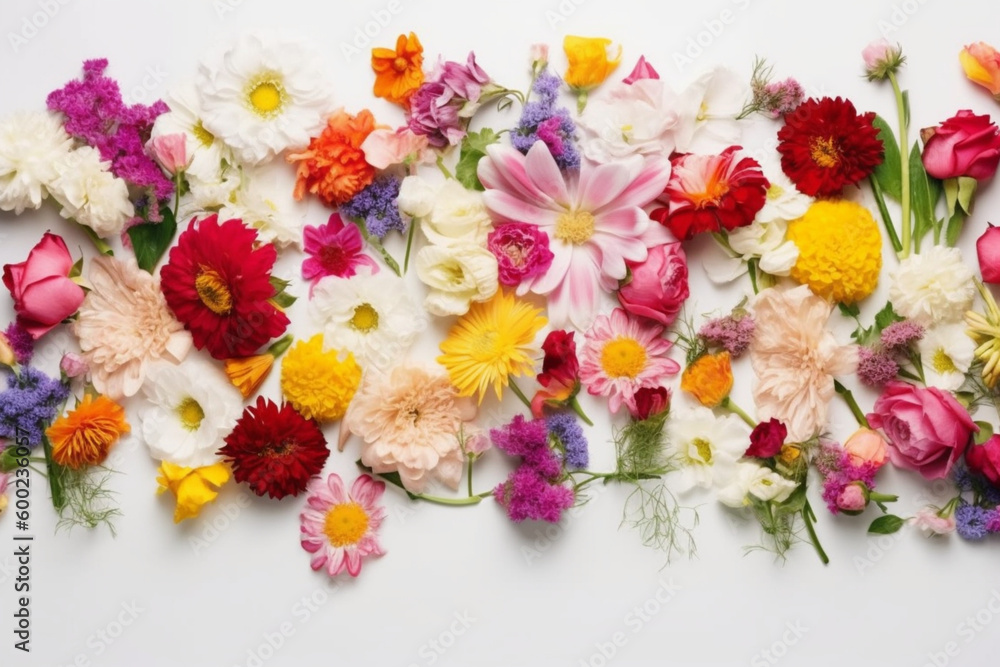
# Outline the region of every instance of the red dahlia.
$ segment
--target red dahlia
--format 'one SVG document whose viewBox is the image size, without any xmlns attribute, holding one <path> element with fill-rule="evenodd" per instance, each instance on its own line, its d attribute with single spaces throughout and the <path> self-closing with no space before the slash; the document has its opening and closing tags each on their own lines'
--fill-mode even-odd
<svg viewBox="0 0 1000 667">
<path fill-rule="evenodd" d="M 839 98 L 833 99 L 827 97 L 819 100 L 808 99 L 785 117 L 785 124 L 778 132 L 778 151 L 781 155 L 781 165 L 784 172 L 802 193 L 812 196 L 837 196 L 846 185 L 853 184 L 868 176 L 882 161 L 883 145 L 873 124 L 875 114 L 871 112 L 858 115 L 851 101 Z"/>
<path fill-rule="evenodd" d="M 276 251 L 270 243 L 254 248 L 257 237 L 256 231 L 247 227 L 239 220 L 229 220 L 219 224 L 216 214 L 198 221 L 193 221 L 169 254 L 169 261 L 161 270 L 161 285 L 166 301 L 177 318 L 191 332 L 195 346 L 199 349 L 206 348 L 215 359 L 251 356 L 267 341 L 282 334 L 289 323 L 288 317 L 267 300 L 275 296 L 275 290 L 270 281 L 270 272 L 276 259 Z"/>
<path fill-rule="evenodd" d="M 225 439 L 225 445 L 218 452 L 232 467 L 235 481 L 247 483 L 256 495 L 280 499 L 288 495 L 296 496 L 306 488 L 310 478 L 320 473 L 329 455 L 329 451 L 324 435 L 315 421 L 305 419 L 289 404 L 283 403 L 280 407 L 270 400 L 259 396 L 255 406 L 248 406 L 230 434 Z"/>
<path fill-rule="evenodd" d="M 738 159 L 736 154 L 740 147 L 732 146 L 718 155 L 683 154 L 672 159 L 672 173 L 661 199 L 669 205 L 664 208 L 653 209 L 651 218 L 663 224 L 680 240 L 688 240 L 698 233 L 728 231 L 750 224 L 765 202 L 769 183 L 762 173 L 759 163 L 748 157 Z"/>
</svg>

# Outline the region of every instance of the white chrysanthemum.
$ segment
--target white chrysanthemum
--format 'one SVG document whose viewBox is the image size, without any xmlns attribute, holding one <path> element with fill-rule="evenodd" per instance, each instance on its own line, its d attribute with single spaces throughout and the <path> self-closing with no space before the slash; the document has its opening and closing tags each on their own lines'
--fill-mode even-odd
<svg viewBox="0 0 1000 667">
<path fill-rule="evenodd" d="M 966 373 L 973 361 L 976 345 L 966 333 L 966 326 L 962 323 L 949 323 L 927 329 L 917 345 L 927 385 L 950 391 L 954 391 L 960 388 L 964 382 Z"/>
<path fill-rule="evenodd" d="M 84 146 L 74 150 L 56 164 L 56 177 L 48 186 L 50 194 L 62 207 L 60 214 L 92 229 L 99 238 L 108 238 L 120 234 L 125 223 L 135 215 L 126 182 L 109 171 L 110 163 L 101 160 L 99 151 L 89 146 Z"/>
<path fill-rule="evenodd" d="M 239 159 L 248 164 L 258 164 L 271 159 L 286 149 L 302 149 L 309 144 L 310 138 L 321 131 L 329 114 L 333 111 L 330 92 L 319 55 L 299 42 L 274 40 L 251 34 L 240 37 L 236 42 L 217 52 L 200 65 L 197 86 L 201 96 L 204 127 L 234 150 Z"/>
<path fill-rule="evenodd" d="M 482 192 L 468 190 L 456 180 L 448 179 L 439 189 L 433 199 L 433 205 L 427 216 L 420 218 L 421 229 L 428 240 L 435 245 L 445 246 L 471 243 L 485 246 L 488 235 L 493 230 L 491 218 L 483 202 Z"/>
<path fill-rule="evenodd" d="M 350 351 L 363 369 L 375 368 L 384 370 L 400 360 L 426 326 L 426 321 L 420 308 L 409 299 L 403 279 L 384 271 L 373 275 L 368 268 L 362 268 L 357 274 L 349 278 L 329 276 L 317 282 L 310 301 L 311 314 L 323 327 L 325 348 L 343 351 Z"/>
<path fill-rule="evenodd" d="M 787 276 L 798 260 L 799 250 L 795 243 L 786 239 L 788 223 L 780 219 L 765 223 L 757 221 L 748 226 L 738 228 L 729 233 L 728 239 L 731 248 L 742 256 L 744 261 L 758 257 L 761 270 L 772 275 Z"/>
<path fill-rule="evenodd" d="M 495 256 L 488 250 L 476 244 L 463 244 L 446 247 L 431 245 L 426 246 L 417 253 L 415 265 L 419 279 L 431 289 L 424 300 L 424 308 L 435 316 L 461 315 L 466 313 L 472 301 L 484 301 L 492 297 L 499 287 L 498 278 L 498 264 Z"/>
<path fill-rule="evenodd" d="M 740 508 L 749 505 L 751 496 L 763 501 L 783 502 L 788 499 L 797 487 L 796 483 L 783 477 L 775 472 L 754 462 L 740 461 L 731 471 L 731 476 L 723 487 L 719 489 L 717 496 L 718 500 L 729 507 Z"/>
<path fill-rule="evenodd" d="M 681 122 L 679 97 L 664 81 L 657 79 L 642 79 L 630 84 L 619 82 L 592 98 L 577 122 L 582 131 L 581 147 L 587 158 L 600 163 L 607 163 L 633 155 L 659 155 L 667 158 L 675 148 L 675 135 Z M 693 133 L 693 115 L 688 128 L 683 134 Z"/>
<path fill-rule="evenodd" d="M 737 416 L 730 414 L 718 418 L 710 409 L 698 406 L 687 410 L 680 409 L 672 412 L 667 424 L 668 442 L 668 451 L 677 462 L 679 469 L 676 490 L 683 492 L 695 486 L 709 488 L 720 474 L 732 467 L 745 451 L 749 444 L 748 433 L 744 424 Z"/>
<path fill-rule="evenodd" d="M 152 366 L 142 390 L 148 402 L 140 411 L 143 437 L 153 458 L 180 466 L 194 468 L 211 465 L 221 460 L 216 453 L 224 444 L 224 438 L 231 430 L 242 413 L 242 396 L 218 368 L 202 358 L 192 355 L 179 365 L 162 362 Z"/>
<path fill-rule="evenodd" d="M 783 171 L 778 160 L 771 158 L 762 161 L 762 170 L 770 185 L 767 191 L 764 205 L 755 216 L 756 221 L 766 223 L 777 221 L 790 222 L 804 216 L 815 199 L 800 192 Z"/>
<path fill-rule="evenodd" d="M 243 185 L 232 192 L 229 198 L 222 206 L 219 212 L 221 219 L 240 219 L 249 227 L 256 228 L 260 242 L 273 243 L 280 247 L 301 246 L 302 238 L 302 216 L 293 212 L 290 186 L 282 191 L 267 190 L 261 184 L 269 181 L 260 174 L 258 170 L 249 170 L 243 174 Z"/>
<path fill-rule="evenodd" d="M 18 112 L 0 120 L 0 210 L 9 211 L 20 214 L 24 209 L 38 209 L 46 195 L 45 186 L 56 177 L 56 164 L 64 160 L 72 148 L 73 141 L 64 130 L 59 115 L 51 112 Z"/>
<path fill-rule="evenodd" d="M 226 167 L 221 171 L 216 180 L 204 181 L 187 172 L 186 176 L 190 191 L 181 197 L 179 211 L 177 215 L 178 223 L 185 223 L 195 217 L 202 217 L 218 212 L 233 199 L 242 182 L 241 169 L 233 167 Z"/>
<path fill-rule="evenodd" d="M 202 182 L 218 182 L 223 180 L 222 173 L 225 164 L 231 164 L 235 161 L 231 150 L 205 127 L 199 96 L 193 84 L 186 84 L 170 93 L 167 100 L 170 111 L 157 117 L 150 136 L 155 139 L 162 135 L 181 134 L 186 138 L 186 150 L 191 162 L 185 170 L 187 177 L 197 179 Z"/>
<path fill-rule="evenodd" d="M 913 255 L 901 261 L 898 267 L 890 273 L 889 298 L 898 314 L 928 327 L 938 323 L 962 321 L 966 311 L 971 308 L 975 291 L 973 270 L 963 261 L 960 249 L 937 246 L 933 246 L 917 254 Z"/>
<path fill-rule="evenodd" d="M 736 117 L 741 113 L 749 91 L 744 78 L 723 67 L 716 67 L 702 75 L 681 93 L 679 102 L 680 118 L 675 136 L 676 151 L 708 154 L 719 153 L 729 146 L 741 144 L 742 128 Z"/>
</svg>

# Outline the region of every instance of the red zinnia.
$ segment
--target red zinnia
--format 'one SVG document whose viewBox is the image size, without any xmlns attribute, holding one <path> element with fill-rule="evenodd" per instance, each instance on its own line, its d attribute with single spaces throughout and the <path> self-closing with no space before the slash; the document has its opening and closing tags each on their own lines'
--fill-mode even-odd
<svg viewBox="0 0 1000 667">
<path fill-rule="evenodd" d="M 812 196 L 837 196 L 845 186 L 856 183 L 871 174 L 882 161 L 883 145 L 873 124 L 875 114 L 871 112 L 858 115 L 851 101 L 839 98 L 833 99 L 827 97 L 819 100 L 808 99 L 785 117 L 785 124 L 778 132 L 779 145 L 777 149 L 781 156 L 781 165 L 784 172 L 802 193 Z"/>
<path fill-rule="evenodd" d="M 270 272 L 276 259 L 276 251 L 270 243 L 254 248 L 258 232 L 247 227 L 239 220 L 229 220 L 219 224 L 216 214 L 199 221 L 193 221 L 170 252 L 169 261 L 161 270 L 161 286 L 167 303 L 176 316 L 191 332 L 195 346 L 199 349 L 206 348 L 215 359 L 252 356 L 264 343 L 284 332 L 289 323 L 287 316 L 267 300 L 275 296 L 275 289 L 270 282 Z"/>
<path fill-rule="evenodd" d="M 225 439 L 225 445 L 218 452 L 232 467 L 235 481 L 247 483 L 253 492 L 260 496 L 267 494 L 272 498 L 280 499 L 288 495 L 296 496 L 306 488 L 311 477 L 320 473 L 329 455 L 329 451 L 324 435 L 315 421 L 305 419 L 290 404 L 284 403 L 280 406 L 270 400 L 259 396 L 255 406 L 248 406 L 230 434 Z"/>
</svg>

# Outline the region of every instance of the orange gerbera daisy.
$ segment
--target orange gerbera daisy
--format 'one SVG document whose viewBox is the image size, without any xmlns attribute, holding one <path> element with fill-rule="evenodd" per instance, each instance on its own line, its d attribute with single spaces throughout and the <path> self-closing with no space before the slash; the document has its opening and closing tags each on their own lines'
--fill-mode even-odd
<svg viewBox="0 0 1000 667">
<path fill-rule="evenodd" d="M 407 108 L 410 97 L 424 81 L 424 73 L 422 68 L 423 56 L 423 48 L 414 32 L 410 32 L 408 36 L 400 34 L 397 39 L 395 50 L 380 47 L 372 49 L 371 66 L 376 75 L 373 91 L 374 95 Z"/>
<path fill-rule="evenodd" d="M 125 420 L 125 413 L 122 407 L 112 400 L 102 395 L 95 397 L 87 393 L 74 410 L 61 417 L 46 430 L 46 435 L 52 443 L 52 457 L 55 462 L 67 468 L 78 469 L 88 466 L 101 464 L 107 457 L 111 446 L 124 434 L 130 432 L 130 426 Z"/>
<path fill-rule="evenodd" d="M 363 110 L 354 117 L 341 109 L 328 119 L 327 125 L 319 137 L 313 138 L 305 151 L 288 156 L 288 162 L 297 163 L 297 180 L 294 191 L 295 200 L 300 200 L 308 192 L 315 194 L 327 205 L 336 206 L 343 204 L 372 182 L 376 171 L 365 159 L 361 144 L 376 127 L 374 118 L 370 110 Z"/>
</svg>

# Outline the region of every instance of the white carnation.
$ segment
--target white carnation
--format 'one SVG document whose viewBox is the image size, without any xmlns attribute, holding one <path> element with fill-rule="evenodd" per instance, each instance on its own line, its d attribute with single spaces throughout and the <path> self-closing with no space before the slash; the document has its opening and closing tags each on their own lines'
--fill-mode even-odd
<svg viewBox="0 0 1000 667">
<path fill-rule="evenodd" d="M 97 150 L 89 146 L 84 146 L 74 150 L 64 159 L 56 163 L 56 177 L 49 186 L 50 195 L 62 206 L 61 215 L 89 227 L 101 238 L 116 236 L 121 233 L 125 223 L 134 216 L 134 207 L 129 198 L 128 186 L 125 181 L 115 176 L 109 171 L 110 163 L 102 161 Z"/>
<path fill-rule="evenodd" d="M 47 193 L 44 187 L 57 177 L 56 164 L 66 159 L 72 147 L 73 141 L 64 130 L 59 115 L 49 112 L 19 112 L 0 120 L 0 210 L 9 211 L 19 214 L 26 209 L 38 209 Z"/>
<path fill-rule="evenodd" d="M 973 270 L 963 261 L 960 249 L 934 246 L 920 253 L 904 259 L 890 275 L 889 297 L 897 313 L 926 327 L 945 322 L 956 322 L 962 320 L 966 311 L 971 308 L 975 292 Z"/>
</svg>

